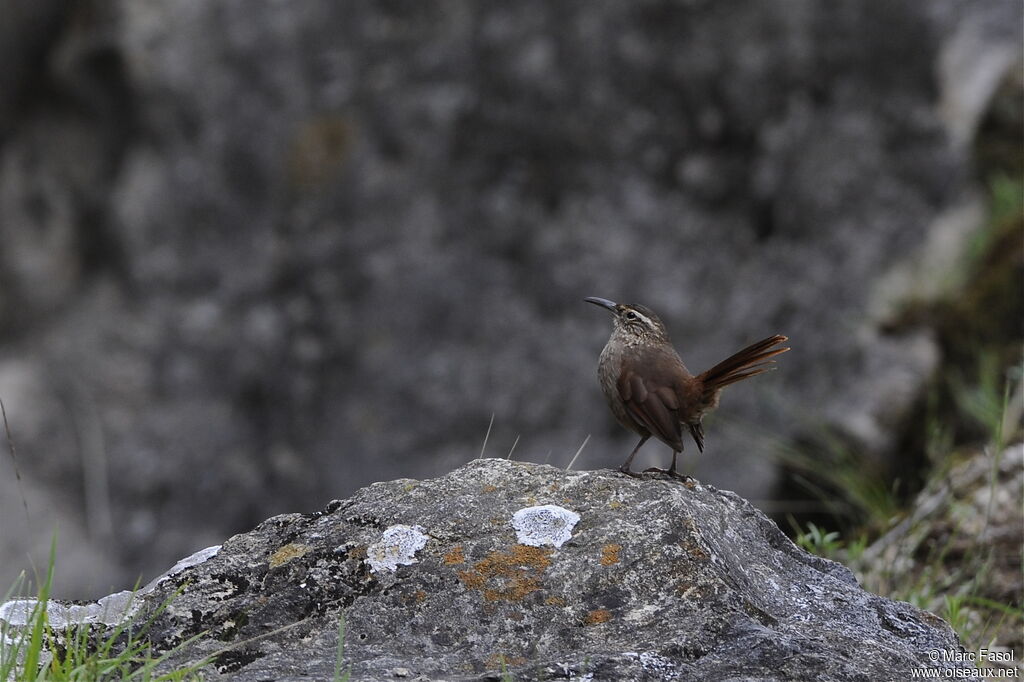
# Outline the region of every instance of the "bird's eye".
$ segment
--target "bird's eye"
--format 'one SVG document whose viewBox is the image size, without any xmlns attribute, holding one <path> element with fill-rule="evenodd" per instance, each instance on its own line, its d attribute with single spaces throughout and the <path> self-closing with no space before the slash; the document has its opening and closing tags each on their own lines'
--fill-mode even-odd
<svg viewBox="0 0 1024 682">
<path fill-rule="evenodd" d="M 630 311 L 626 313 L 625 317 L 627 320 L 634 321 L 638 319 L 637 313 Z"/>
</svg>

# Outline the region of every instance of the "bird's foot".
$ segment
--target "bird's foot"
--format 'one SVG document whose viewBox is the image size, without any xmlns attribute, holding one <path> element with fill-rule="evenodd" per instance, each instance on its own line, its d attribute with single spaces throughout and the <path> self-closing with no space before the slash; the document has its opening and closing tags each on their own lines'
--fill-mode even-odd
<svg viewBox="0 0 1024 682">
<path fill-rule="evenodd" d="M 631 477 L 636 478 L 642 478 L 642 475 L 640 473 L 632 471 L 626 466 L 618 467 L 619 472 Z"/>
<path fill-rule="evenodd" d="M 655 467 L 652 467 L 644 470 L 644 473 L 660 473 L 665 474 L 675 479 L 687 484 L 691 484 L 696 482 L 695 479 L 690 476 L 681 474 L 674 469 L 663 469 Z"/>
</svg>

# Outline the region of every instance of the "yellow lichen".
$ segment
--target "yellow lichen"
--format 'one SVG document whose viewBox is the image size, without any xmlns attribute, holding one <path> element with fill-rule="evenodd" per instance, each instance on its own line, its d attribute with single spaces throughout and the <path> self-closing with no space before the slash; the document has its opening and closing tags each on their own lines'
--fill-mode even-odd
<svg viewBox="0 0 1024 682">
<path fill-rule="evenodd" d="M 303 556 L 309 552 L 310 548 L 305 545 L 294 543 L 290 543 L 281 547 L 269 557 L 269 568 L 274 569 L 296 558 Z"/>
</svg>

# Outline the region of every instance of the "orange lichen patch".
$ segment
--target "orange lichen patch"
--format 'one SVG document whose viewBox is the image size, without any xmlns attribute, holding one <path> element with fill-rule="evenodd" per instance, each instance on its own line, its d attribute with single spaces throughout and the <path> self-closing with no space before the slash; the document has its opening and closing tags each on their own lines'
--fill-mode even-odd
<svg viewBox="0 0 1024 682">
<path fill-rule="evenodd" d="M 549 548 L 543 548 L 516 544 L 509 553 L 494 552 L 476 565 L 483 565 L 503 567 L 510 565 L 518 567 L 529 568 L 542 572 L 551 564 L 550 556 L 553 550 Z M 498 572 L 505 570 L 499 567 Z"/>
<path fill-rule="evenodd" d="M 622 548 L 622 546 L 618 544 L 605 544 L 602 549 L 602 557 L 600 561 L 600 565 L 607 566 L 619 563 L 619 553 Z"/>
<path fill-rule="evenodd" d="M 691 557 L 700 560 L 706 560 L 710 557 L 708 554 L 693 537 L 689 537 L 679 544 Z"/>
<path fill-rule="evenodd" d="M 588 612 L 584 619 L 584 625 L 588 626 L 606 623 L 610 621 L 612 617 L 611 612 L 605 609 L 598 609 Z"/>
<path fill-rule="evenodd" d="M 491 484 L 488 484 L 483 486 L 482 491 L 484 493 L 489 493 L 494 492 L 498 490 L 498 487 Z"/>
<path fill-rule="evenodd" d="M 550 606 L 558 606 L 563 607 L 567 604 L 565 598 L 557 596 L 552 596 L 545 599 L 544 604 Z"/>
<path fill-rule="evenodd" d="M 443 560 L 445 565 L 453 565 L 465 563 L 465 559 L 462 546 L 461 545 L 457 545 L 444 555 Z"/>
<path fill-rule="evenodd" d="M 513 577 L 500 589 L 487 588 L 482 591 L 485 599 L 492 602 L 499 601 L 504 601 L 517 602 L 521 600 L 531 593 L 541 589 L 541 581 L 537 578 L 517 575 Z"/>
<path fill-rule="evenodd" d="M 294 543 L 289 543 L 280 548 L 269 557 L 269 568 L 274 569 L 296 558 L 303 556 L 309 552 L 310 548 L 305 545 Z"/>
<path fill-rule="evenodd" d="M 426 591 L 422 590 L 417 590 L 409 594 L 403 595 L 403 599 L 407 605 L 420 604 L 427 600 L 428 595 Z"/>
<path fill-rule="evenodd" d="M 464 570 L 458 572 L 458 576 L 468 590 L 478 590 L 482 588 L 487 578 L 474 570 Z"/>
<path fill-rule="evenodd" d="M 509 656 L 502 654 L 492 654 L 486 661 L 487 669 L 499 669 L 503 667 L 509 667 L 522 665 L 526 663 L 528 660 L 520 656 Z"/>
<path fill-rule="evenodd" d="M 483 591 L 484 598 L 488 601 L 519 601 L 531 593 L 541 589 L 541 577 L 551 562 L 550 557 L 552 550 L 548 548 L 539 548 L 516 544 L 509 552 L 494 551 L 475 564 L 470 568 L 456 573 L 467 589 Z"/>
</svg>

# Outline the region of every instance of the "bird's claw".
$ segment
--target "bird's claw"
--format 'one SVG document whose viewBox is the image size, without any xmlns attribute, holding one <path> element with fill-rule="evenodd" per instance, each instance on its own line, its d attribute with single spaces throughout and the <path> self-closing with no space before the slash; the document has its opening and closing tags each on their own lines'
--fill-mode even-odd
<svg viewBox="0 0 1024 682">
<path fill-rule="evenodd" d="M 694 483 L 695 479 L 688 475 L 684 475 L 673 469 L 664 469 L 655 467 L 651 467 L 644 470 L 644 473 L 660 473 L 668 475 L 670 477 L 685 483 Z"/>
<path fill-rule="evenodd" d="M 633 478 L 642 478 L 642 474 L 632 471 L 628 468 L 623 466 L 618 469 L 619 472 Z"/>
</svg>

